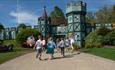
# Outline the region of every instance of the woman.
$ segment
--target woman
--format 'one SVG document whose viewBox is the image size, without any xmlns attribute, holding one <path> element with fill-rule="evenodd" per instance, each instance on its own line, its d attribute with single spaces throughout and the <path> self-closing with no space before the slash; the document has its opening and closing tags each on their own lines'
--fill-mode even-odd
<svg viewBox="0 0 115 70">
<path fill-rule="evenodd" d="M 47 52 L 45 53 L 49 54 L 48 60 L 54 59 L 53 58 L 54 50 L 56 46 L 55 43 L 54 43 L 52 38 L 51 37 L 48 39 L 47 48 Z"/>
</svg>

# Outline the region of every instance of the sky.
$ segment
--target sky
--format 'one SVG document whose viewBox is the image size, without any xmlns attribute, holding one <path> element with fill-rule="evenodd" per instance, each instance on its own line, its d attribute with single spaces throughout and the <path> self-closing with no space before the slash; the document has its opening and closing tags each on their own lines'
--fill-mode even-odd
<svg viewBox="0 0 115 70">
<path fill-rule="evenodd" d="M 37 25 L 37 21 L 38 17 L 40 17 L 42 15 L 43 11 L 43 7 L 44 5 L 46 6 L 46 10 L 48 14 L 49 15 L 51 11 L 53 11 L 54 6 L 57 6 L 62 9 L 62 10 L 66 15 L 65 10 L 66 12 L 66 4 L 72 1 L 79 1 L 77 0 L 0 0 L 0 23 L 4 25 L 5 28 L 10 27 L 15 27 L 19 25 L 21 23 L 25 23 L 26 25 L 30 25 L 32 26 Z M 110 6 L 115 5 L 115 0 L 81 0 L 87 3 L 87 11 L 91 11 L 94 12 L 98 11 L 101 7 L 105 5 Z"/>
</svg>

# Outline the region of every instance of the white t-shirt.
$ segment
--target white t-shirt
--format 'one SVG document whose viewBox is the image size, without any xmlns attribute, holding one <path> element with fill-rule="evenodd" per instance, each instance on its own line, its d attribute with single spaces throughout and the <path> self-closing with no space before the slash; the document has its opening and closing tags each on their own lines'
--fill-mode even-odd
<svg viewBox="0 0 115 70">
<path fill-rule="evenodd" d="M 60 42 L 60 47 L 64 47 L 64 41 L 62 39 Z"/>
<path fill-rule="evenodd" d="M 40 49 L 41 47 L 41 40 L 39 40 L 41 39 L 37 40 L 35 45 L 36 47 L 36 49 Z"/>
<path fill-rule="evenodd" d="M 65 42 L 66 46 L 69 46 L 70 42 L 69 44 L 69 39 L 66 39 Z"/>
<path fill-rule="evenodd" d="M 70 42 L 71 45 L 74 44 L 74 39 L 72 38 L 71 37 Z"/>
</svg>

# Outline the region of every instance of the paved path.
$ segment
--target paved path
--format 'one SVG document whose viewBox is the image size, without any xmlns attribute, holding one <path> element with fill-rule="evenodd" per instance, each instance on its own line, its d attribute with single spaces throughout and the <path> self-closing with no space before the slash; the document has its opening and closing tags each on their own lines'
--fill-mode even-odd
<svg viewBox="0 0 115 70">
<path fill-rule="evenodd" d="M 98 57 L 93 55 L 83 53 L 79 54 L 73 53 L 75 54 L 67 53 L 66 52 L 66 56 L 65 58 L 61 58 L 60 54 L 58 53 L 57 53 L 53 56 L 55 56 L 55 59 L 53 60 L 46 60 L 40 61 L 40 60 L 35 58 L 35 53 L 33 53 L 35 52 L 31 53 L 18 57 L 15 59 L 9 61 L 5 63 L 0 65 L 0 70 L 115 70 L 115 61 L 110 60 L 103 58 Z M 45 55 L 44 54 L 43 59 L 47 58 L 47 55 Z"/>
</svg>

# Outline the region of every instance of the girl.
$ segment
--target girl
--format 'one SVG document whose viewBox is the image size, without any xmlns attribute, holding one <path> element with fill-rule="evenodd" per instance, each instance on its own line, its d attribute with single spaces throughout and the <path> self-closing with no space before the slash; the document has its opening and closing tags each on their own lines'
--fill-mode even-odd
<svg viewBox="0 0 115 70">
<path fill-rule="evenodd" d="M 61 54 L 64 58 L 65 54 L 65 50 L 64 52 L 65 47 L 64 46 L 64 41 L 62 37 L 60 43 Z"/>
</svg>

